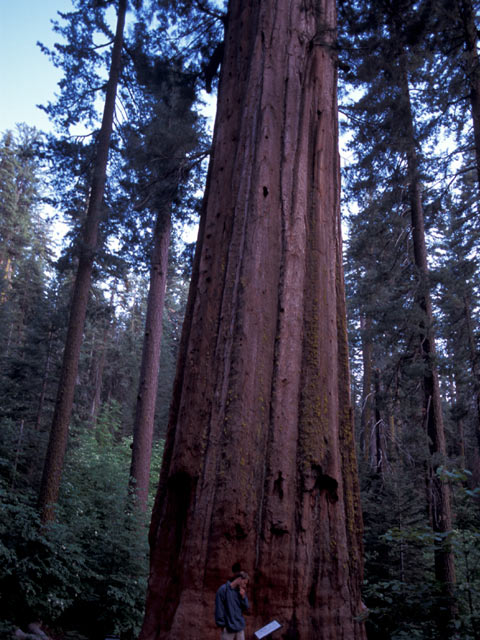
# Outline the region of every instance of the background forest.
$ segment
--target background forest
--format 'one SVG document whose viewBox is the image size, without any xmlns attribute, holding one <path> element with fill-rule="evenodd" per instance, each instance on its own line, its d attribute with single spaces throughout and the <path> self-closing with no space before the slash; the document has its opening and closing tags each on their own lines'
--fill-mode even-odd
<svg viewBox="0 0 480 640">
<path fill-rule="evenodd" d="M 53 26 L 59 43 L 44 52 L 63 73 L 56 100 L 44 106 L 55 133 L 43 133 L 25 123 L 2 133 L 0 143 L 0 592 L 0 633 L 3 637 L 36 622 L 60 638 L 135 638 L 142 620 L 148 567 L 147 526 L 160 466 L 194 247 L 187 242 L 199 214 L 211 139 L 202 101 L 216 89 L 226 15 L 224 6 L 209 0 L 108 2 L 74 0 Z M 339 0 L 339 107 L 343 162 L 342 193 L 352 390 L 364 518 L 366 621 L 369 639 L 441 639 L 445 620 L 463 640 L 480 639 L 480 423 L 479 294 L 480 70 L 478 54 L 479 3 L 472 0 Z M 59 253 L 53 243 L 59 218 L 69 227 Z"/>
</svg>

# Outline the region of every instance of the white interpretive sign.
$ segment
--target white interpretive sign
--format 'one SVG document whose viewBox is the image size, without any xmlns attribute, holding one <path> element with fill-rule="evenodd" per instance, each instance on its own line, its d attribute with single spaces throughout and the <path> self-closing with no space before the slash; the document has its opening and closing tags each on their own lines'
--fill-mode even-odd
<svg viewBox="0 0 480 640">
<path fill-rule="evenodd" d="M 254 634 L 257 639 L 259 639 L 263 638 L 267 636 L 282 626 L 278 621 L 274 620 L 268 624 L 255 632 Z"/>
</svg>

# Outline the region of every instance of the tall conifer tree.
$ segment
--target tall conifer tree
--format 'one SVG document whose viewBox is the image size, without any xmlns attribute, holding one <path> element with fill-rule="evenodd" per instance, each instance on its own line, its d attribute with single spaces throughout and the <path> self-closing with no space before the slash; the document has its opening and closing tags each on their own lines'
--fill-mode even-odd
<svg viewBox="0 0 480 640">
<path fill-rule="evenodd" d="M 374 194 L 380 201 L 388 191 L 396 197 L 394 206 L 410 219 L 411 244 L 408 259 L 411 265 L 410 282 L 409 356 L 418 364 L 415 377 L 421 390 L 415 419 L 418 425 L 423 426 L 428 444 L 428 464 L 427 493 L 429 513 L 433 531 L 441 538 L 435 549 L 435 574 L 442 591 L 438 604 L 439 617 L 438 632 L 440 637 L 452 638 L 456 613 L 454 555 L 447 536 L 452 529 L 452 518 L 449 486 L 439 477 L 439 468 L 446 463 L 447 455 L 441 396 L 438 376 L 431 288 L 425 233 L 424 204 L 424 190 L 421 179 L 421 149 L 430 125 L 429 121 L 423 122 L 423 131 L 418 127 L 411 101 L 411 82 L 429 80 L 421 75 L 425 68 L 423 55 L 425 39 L 425 18 L 429 12 L 429 2 L 419 3 L 403 0 L 396 2 L 386 1 L 380 3 L 364 2 L 356 4 L 349 16 L 356 14 L 354 22 L 357 33 L 356 83 L 363 88 L 363 94 L 351 113 L 364 122 L 361 130 L 357 130 L 355 144 L 361 143 L 374 160 L 374 165 L 367 170 L 364 157 L 360 160 L 361 168 L 357 176 L 358 184 L 365 186 L 364 175 L 371 171 L 371 180 L 376 181 Z M 380 167 L 380 175 L 373 175 L 374 167 Z"/>
<path fill-rule="evenodd" d="M 55 409 L 39 495 L 39 507 L 43 523 L 50 521 L 54 516 L 53 506 L 57 500 L 67 442 L 68 431 L 73 403 L 74 392 L 93 266 L 98 246 L 98 235 L 101 216 L 111 134 L 115 109 L 115 101 L 122 60 L 123 34 L 128 0 L 118 0 L 117 22 L 105 99 L 102 123 L 98 136 L 87 212 L 83 230 L 82 242 L 72 298 L 69 323 Z"/>
<path fill-rule="evenodd" d="M 147 86 L 143 101 L 145 108 L 141 114 L 142 121 L 137 128 L 130 120 L 127 128 L 130 132 L 130 141 L 126 151 L 135 184 L 132 191 L 138 195 L 138 207 L 143 213 L 145 218 L 147 213 L 154 218 L 153 238 L 151 243 L 150 275 L 139 385 L 134 420 L 130 485 L 142 511 L 146 511 L 150 473 L 150 461 L 153 438 L 166 287 L 169 249 L 172 225 L 181 222 L 182 208 L 179 204 L 182 200 L 191 205 L 191 200 L 185 196 L 189 176 L 195 163 L 191 155 L 203 157 L 199 145 L 198 116 L 192 109 L 195 98 L 195 75 L 183 71 L 179 65 L 159 60 L 150 65 L 144 58 L 139 71 L 143 81 Z"/>
</svg>

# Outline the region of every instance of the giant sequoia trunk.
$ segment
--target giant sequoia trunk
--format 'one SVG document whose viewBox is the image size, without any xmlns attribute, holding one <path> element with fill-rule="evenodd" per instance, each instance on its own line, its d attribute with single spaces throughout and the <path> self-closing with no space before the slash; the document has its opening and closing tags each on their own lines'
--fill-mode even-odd
<svg viewBox="0 0 480 640">
<path fill-rule="evenodd" d="M 415 144 L 414 124 L 409 91 L 408 74 L 403 64 L 400 79 L 404 101 L 402 117 L 406 132 L 406 149 L 410 198 L 414 259 L 418 274 L 418 284 L 416 301 L 421 310 L 423 319 L 419 326 L 420 354 L 423 361 L 424 371 L 422 383 L 423 395 L 422 413 L 429 444 L 430 458 L 428 483 L 429 495 L 429 510 L 434 532 L 445 535 L 452 530 L 452 518 L 449 486 L 441 480 L 437 472 L 439 467 L 446 462 L 446 444 L 436 359 L 435 337 L 433 327 L 433 314 L 429 282 L 429 274 L 425 236 L 423 208 L 418 163 Z M 441 588 L 443 601 L 439 613 L 439 638 L 452 639 L 452 626 L 456 613 L 456 604 L 454 595 L 455 575 L 453 551 L 447 538 L 435 547 L 435 575 Z"/>
<path fill-rule="evenodd" d="M 365 636 L 360 614 L 361 523 L 350 399 L 339 212 L 339 170 L 336 91 L 335 0 L 231 0 L 212 154 L 160 480 L 150 531 L 151 571 L 141 640 L 219 638 L 213 617 L 215 593 L 237 563 L 252 576 L 249 595 L 253 614 L 247 618 L 247 636 L 274 617 L 283 624 L 282 638 L 362 640 Z"/>
<path fill-rule="evenodd" d="M 71 416 L 79 358 L 82 341 L 93 266 L 96 251 L 106 175 L 109 148 L 114 116 L 116 93 L 121 66 L 121 56 L 123 44 L 123 34 L 127 4 L 127 0 L 119 0 L 116 32 L 113 46 L 110 73 L 107 85 L 102 124 L 98 137 L 89 202 L 83 233 L 78 265 L 71 302 L 69 321 L 54 414 L 43 472 L 39 498 L 39 507 L 43 524 L 54 518 L 53 504 L 57 502 L 67 443 L 69 423 Z"/>
</svg>

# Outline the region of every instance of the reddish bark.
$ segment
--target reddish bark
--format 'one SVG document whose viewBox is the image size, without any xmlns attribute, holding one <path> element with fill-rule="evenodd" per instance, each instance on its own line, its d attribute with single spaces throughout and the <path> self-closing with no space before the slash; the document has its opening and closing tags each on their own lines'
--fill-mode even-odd
<svg viewBox="0 0 480 640">
<path fill-rule="evenodd" d="M 38 504 L 43 524 L 54 519 L 53 505 L 57 502 L 67 443 L 69 424 L 71 416 L 77 372 L 91 282 L 91 278 L 95 255 L 97 248 L 98 234 L 106 176 L 109 148 L 114 116 L 116 93 L 121 66 L 121 55 L 123 44 L 123 34 L 127 4 L 127 0 L 119 0 L 116 31 L 112 53 L 112 57 L 101 128 L 99 133 L 88 208 L 83 233 L 82 242 L 72 298 L 69 321 L 55 408 L 43 472 Z"/>
<path fill-rule="evenodd" d="M 333 0 L 299 2 L 295 0 L 231 0 L 211 161 L 178 366 L 161 476 L 150 529 L 151 571 L 141 640 L 219 638 L 213 621 L 214 592 L 228 577 L 235 561 L 251 574 L 248 635 L 274 617 L 283 623 L 283 638 L 360 640 L 365 637 L 363 626 L 355 617 L 361 612 L 361 523 L 350 397 L 339 210 L 339 168 L 336 93 L 335 4 Z"/>
<path fill-rule="evenodd" d="M 164 303 L 167 279 L 168 253 L 170 237 L 171 221 L 167 215 L 167 219 L 157 218 L 151 268 L 141 366 L 134 425 L 131 467 L 130 472 L 130 488 L 135 495 L 137 504 L 141 511 L 146 511 L 149 485 L 151 456 L 153 436 L 162 336 Z"/>
</svg>

